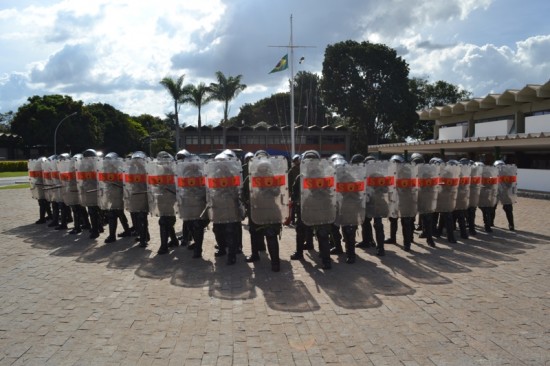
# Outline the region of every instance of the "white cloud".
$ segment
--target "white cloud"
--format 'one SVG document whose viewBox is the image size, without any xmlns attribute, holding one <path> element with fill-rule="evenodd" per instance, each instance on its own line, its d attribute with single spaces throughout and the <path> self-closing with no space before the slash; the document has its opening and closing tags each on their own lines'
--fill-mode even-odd
<svg viewBox="0 0 550 366">
<path fill-rule="evenodd" d="M 289 14 L 294 14 L 294 44 L 316 47 L 296 49 L 296 58 L 306 56 L 306 64 L 296 65 L 295 72 L 303 70 L 320 73 L 326 45 L 350 39 L 382 42 L 393 48 L 410 64 L 411 75 L 429 77 L 430 81 L 445 80 L 473 91 L 475 95 L 546 81 L 550 72 L 550 34 L 527 32 L 547 29 L 544 17 L 513 17 L 515 7 L 525 12 L 525 7 L 534 7 L 536 14 L 550 8 L 545 0 L 520 3 L 506 0 L 390 0 L 383 2 L 372 0 L 307 0 L 273 3 L 254 0 L 210 0 L 192 1 L 170 0 L 145 1 L 127 0 L 56 0 L 28 1 L 0 7 L 0 48 L 9 56 L 0 59 L 0 111 L 15 110 L 29 96 L 42 93 L 66 93 L 87 103 L 96 102 L 108 103 L 129 114 L 147 113 L 162 116 L 173 108 L 170 96 L 158 83 L 163 77 L 185 75 L 185 83 L 212 82 L 218 69 L 227 75 L 241 75 L 248 88 L 231 103 L 231 115 L 237 114 L 240 106 L 288 89 L 288 73 L 267 74 L 287 50 L 267 46 L 289 44 Z M 487 29 L 500 29 L 511 20 L 524 23 L 508 32 L 500 32 L 498 41 L 476 41 L 476 37 L 488 34 Z M 217 124 L 222 116 L 221 103 L 213 102 L 203 108 L 208 123 Z M 182 106 L 180 120 L 194 123 L 197 111 L 192 107 Z"/>
</svg>

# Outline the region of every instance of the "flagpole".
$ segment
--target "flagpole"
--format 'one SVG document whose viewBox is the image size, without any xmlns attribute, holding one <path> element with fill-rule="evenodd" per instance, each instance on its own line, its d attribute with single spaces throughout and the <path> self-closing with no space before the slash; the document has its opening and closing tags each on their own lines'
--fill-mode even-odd
<svg viewBox="0 0 550 366">
<path fill-rule="evenodd" d="M 292 159 L 296 152 L 295 149 L 295 122 L 294 99 L 294 48 L 314 48 L 314 46 L 297 46 L 293 44 L 293 17 L 291 13 L 290 18 L 290 44 L 287 46 L 268 46 L 271 47 L 290 48 L 290 100 L 290 115 L 291 123 L 290 127 L 291 149 L 291 154 L 290 158 Z"/>
<path fill-rule="evenodd" d="M 292 159 L 295 154 L 295 121 L 294 98 L 294 74 L 293 65 L 294 58 L 293 35 L 293 17 L 291 13 L 290 18 L 290 71 L 291 75 L 290 88 L 290 100 L 291 98 L 290 104 L 291 108 L 290 115 L 291 123 L 290 127 L 291 149 L 291 153 L 290 158 Z"/>
</svg>

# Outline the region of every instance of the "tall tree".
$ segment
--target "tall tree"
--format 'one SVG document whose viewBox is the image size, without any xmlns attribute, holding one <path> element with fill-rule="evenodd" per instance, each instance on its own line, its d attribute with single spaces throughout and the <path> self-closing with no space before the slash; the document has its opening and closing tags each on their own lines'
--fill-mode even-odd
<svg viewBox="0 0 550 366">
<path fill-rule="evenodd" d="M 208 89 L 211 95 L 212 99 L 220 101 L 224 103 L 224 117 L 222 123 L 225 127 L 227 125 L 228 119 L 229 102 L 238 96 L 237 95 L 247 87 L 245 84 L 241 84 L 242 75 L 232 76 L 226 77 L 221 71 L 217 71 L 216 74 L 217 83 L 211 83 Z M 224 130 L 223 145 L 225 149 L 226 142 L 225 135 L 225 128 Z"/>
<path fill-rule="evenodd" d="M 211 95 L 212 99 L 220 101 L 224 103 L 224 114 L 223 123 L 226 124 L 228 119 L 229 103 L 232 100 L 237 97 L 240 92 L 244 90 L 247 86 L 245 84 L 241 84 L 242 75 L 232 76 L 226 77 L 221 71 L 217 71 L 216 74 L 217 83 L 211 83 L 208 89 Z"/>
<path fill-rule="evenodd" d="M 176 79 L 170 77 L 166 77 L 161 80 L 160 84 L 164 86 L 168 91 L 173 100 L 174 104 L 174 111 L 176 127 L 176 132 L 175 136 L 176 142 L 176 151 L 179 151 L 180 144 L 179 141 L 179 119 L 178 115 L 179 109 L 179 105 L 183 99 L 184 101 L 186 91 L 183 85 L 185 75 L 182 75 Z"/>
<path fill-rule="evenodd" d="M 199 153 L 202 152 L 202 144 L 201 129 L 202 125 L 201 116 L 201 110 L 202 106 L 206 104 L 213 99 L 209 92 L 209 88 L 202 82 L 196 85 L 189 84 L 185 87 L 186 91 L 186 96 L 183 102 L 187 102 L 198 108 L 198 121 L 197 125 L 198 127 L 199 149 Z"/>
<path fill-rule="evenodd" d="M 408 82 L 409 69 L 407 64 L 401 57 L 397 57 L 396 51 L 384 45 L 365 42 L 360 43 L 349 40 L 326 47 L 323 65 L 323 75 L 321 86 L 324 101 L 334 112 L 348 120 L 354 137 L 352 148 L 356 151 L 366 152 L 369 144 L 377 144 L 389 141 L 403 141 L 411 132 L 414 124 L 418 117 L 415 112 L 416 103 L 414 95 L 409 91 Z"/>
<path fill-rule="evenodd" d="M 52 143 L 57 136 L 56 144 L 62 150 L 69 149 L 73 152 L 80 152 L 88 148 L 96 148 L 102 145 L 103 141 L 102 133 L 96 118 L 88 112 L 81 101 L 74 101 L 70 96 L 56 95 L 47 95 L 43 96 L 35 96 L 28 98 L 28 102 L 20 107 L 13 118 L 10 131 L 21 136 L 27 147 L 40 146 L 52 147 L 49 151 L 54 152 Z M 64 118 L 75 112 L 79 112 L 75 116 L 65 120 L 54 138 L 55 129 Z"/>
<path fill-rule="evenodd" d="M 85 107 L 97 120 L 102 131 L 103 137 L 103 143 L 101 147 L 105 153 L 111 152 L 115 152 L 121 156 L 133 151 L 142 150 L 144 145 L 143 140 L 146 135 L 146 130 L 138 123 L 129 116 L 108 104 L 98 103 L 94 103 Z"/>
<path fill-rule="evenodd" d="M 412 78 L 409 83 L 410 91 L 416 95 L 417 101 L 416 110 L 427 109 L 439 106 L 456 103 L 459 101 L 469 99 L 473 93 L 463 90 L 457 86 L 441 80 L 431 84 L 426 79 L 418 78 Z M 419 119 L 415 125 L 412 137 L 421 140 L 425 140 L 433 138 L 433 126 L 436 121 L 421 121 Z"/>
</svg>

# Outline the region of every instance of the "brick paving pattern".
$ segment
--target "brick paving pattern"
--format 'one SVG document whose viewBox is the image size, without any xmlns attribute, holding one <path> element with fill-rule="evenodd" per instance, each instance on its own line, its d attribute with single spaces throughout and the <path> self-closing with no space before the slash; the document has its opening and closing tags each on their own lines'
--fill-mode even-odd
<svg viewBox="0 0 550 366">
<path fill-rule="evenodd" d="M 547 201 L 523 198 L 514 206 L 517 232 L 508 232 L 503 210 L 498 208 L 494 234 L 479 233 L 476 237 L 449 246 L 444 238 L 436 240 L 438 248 L 430 248 L 416 235 L 412 253 L 406 253 L 399 245 L 386 245 L 386 257 L 376 257 L 373 249 L 358 249 L 357 263 L 346 265 L 344 256 L 336 257 L 331 271 L 323 271 L 316 251 L 306 252 L 306 261 L 298 262 L 288 260 L 295 247 L 293 229 L 284 228 L 281 243 L 281 273 L 271 273 L 267 254 L 262 253 L 260 261 L 249 265 L 240 254 L 236 266 L 226 266 L 224 257 L 214 258 L 214 237 L 211 230 L 206 232 L 203 260 L 191 259 L 192 251 L 177 246 L 169 255 L 156 256 L 159 243 L 157 219 L 150 217 L 151 243 L 147 249 L 138 248 L 131 237 L 104 245 L 105 233 L 94 241 L 84 235 L 72 236 L 35 223 L 39 208 L 26 189 L 0 191 L 0 365 L 400 365 L 550 365 L 550 206 Z M 244 230 L 244 252 L 249 253 L 249 234 Z M 384 219 L 387 234 L 390 224 Z"/>
</svg>

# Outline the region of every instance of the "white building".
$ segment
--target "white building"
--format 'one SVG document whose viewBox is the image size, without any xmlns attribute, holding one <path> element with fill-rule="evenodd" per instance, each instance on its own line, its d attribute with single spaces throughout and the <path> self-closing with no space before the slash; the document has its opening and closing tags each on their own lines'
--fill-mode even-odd
<svg viewBox="0 0 550 366">
<path fill-rule="evenodd" d="M 410 143 L 401 143 L 369 146 L 369 153 L 378 152 L 382 154 L 410 154 L 414 152 L 451 158 L 465 157 L 490 164 L 499 159 L 518 165 L 518 188 L 524 190 L 550 192 L 550 80 L 542 85 L 529 84 L 518 90 L 510 89 L 501 94 L 490 94 L 483 98 L 477 98 L 417 112 L 421 121 L 435 121 L 433 140 Z"/>
</svg>

